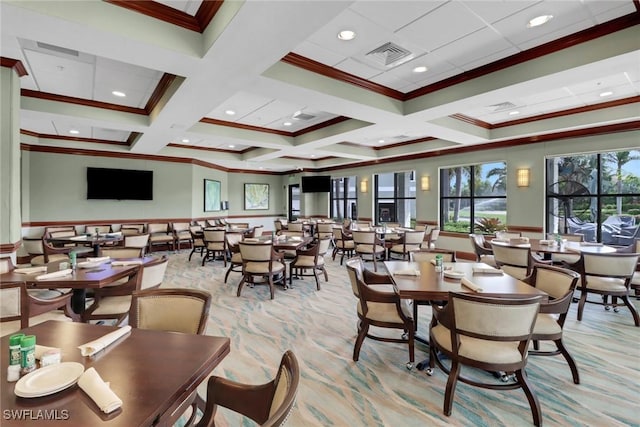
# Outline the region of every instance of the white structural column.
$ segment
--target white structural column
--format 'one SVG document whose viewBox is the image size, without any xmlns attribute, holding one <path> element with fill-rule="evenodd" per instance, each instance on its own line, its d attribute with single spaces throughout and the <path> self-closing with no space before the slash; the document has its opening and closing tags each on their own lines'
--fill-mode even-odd
<svg viewBox="0 0 640 427">
<path fill-rule="evenodd" d="M 21 239 L 21 209 L 20 202 L 21 178 L 20 169 L 20 77 L 25 70 L 19 62 L 2 58 L 0 69 L 0 201 L 0 256 L 15 255 Z"/>
</svg>

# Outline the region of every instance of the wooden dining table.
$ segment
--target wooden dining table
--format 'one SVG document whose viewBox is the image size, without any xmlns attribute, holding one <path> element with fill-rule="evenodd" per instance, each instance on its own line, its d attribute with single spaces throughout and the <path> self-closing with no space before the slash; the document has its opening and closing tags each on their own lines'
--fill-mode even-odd
<svg viewBox="0 0 640 427">
<path fill-rule="evenodd" d="M 20 282 L 25 282 L 28 288 L 43 289 L 63 288 L 72 289 L 73 294 L 72 299 L 72 307 L 75 313 L 81 314 L 85 309 L 87 289 L 103 288 L 110 285 L 119 280 L 135 274 L 139 271 L 140 265 L 135 265 L 113 266 L 110 260 L 102 262 L 97 266 L 92 268 L 77 268 L 69 275 L 51 279 L 46 279 L 38 280 L 37 278 L 43 272 L 28 274 L 17 273 L 15 270 L 0 275 L 0 281 L 13 283 Z M 143 264 L 153 261 L 157 257 L 147 256 L 146 257 L 137 259 Z M 54 268 L 58 269 L 59 263 L 53 263 L 48 269 Z M 48 271 L 49 274 L 54 271 Z M 132 261 L 135 259 L 127 259 Z"/>
<path fill-rule="evenodd" d="M 121 233 L 106 233 L 108 234 L 88 235 L 69 236 L 61 237 L 48 237 L 47 241 L 53 244 L 62 244 L 66 245 L 70 244 L 74 244 L 82 246 L 89 246 L 93 248 L 93 256 L 100 256 L 101 247 L 118 243 L 124 240 L 124 235 Z"/>
<path fill-rule="evenodd" d="M 123 402 L 120 408 L 109 414 L 103 413 L 90 397 L 75 384 L 66 389 L 47 396 L 30 398 L 17 397 L 14 393 L 16 383 L 7 381 L 7 357 L 1 358 L 0 379 L 2 386 L 0 401 L 1 426 L 6 427 L 36 425 L 59 427 L 90 426 L 136 427 L 141 426 L 170 426 L 182 415 L 176 409 L 193 393 L 230 351 L 230 338 L 149 330 L 135 329 L 105 349 L 92 356 L 82 356 L 78 346 L 103 336 L 117 328 L 113 327 L 70 322 L 48 321 L 19 331 L 29 335 L 35 335 L 37 344 L 62 349 L 62 362 L 79 362 L 86 369 L 93 367 L 112 390 Z M 9 335 L 1 338 L 2 349 L 8 349 Z M 51 418 L 46 420 L 37 416 Z"/>
<path fill-rule="evenodd" d="M 543 259 L 550 260 L 553 254 L 574 255 L 578 255 L 583 252 L 586 253 L 600 253 L 604 254 L 609 253 L 613 253 L 618 250 L 614 247 L 602 244 L 589 242 L 582 242 L 566 241 L 559 245 L 554 242 L 552 244 L 550 240 L 530 238 L 527 243 L 516 244 L 515 246 L 531 247 L 531 252 L 543 254 Z M 492 243 L 508 246 L 511 244 L 507 241 L 501 241 L 493 239 Z"/>
</svg>

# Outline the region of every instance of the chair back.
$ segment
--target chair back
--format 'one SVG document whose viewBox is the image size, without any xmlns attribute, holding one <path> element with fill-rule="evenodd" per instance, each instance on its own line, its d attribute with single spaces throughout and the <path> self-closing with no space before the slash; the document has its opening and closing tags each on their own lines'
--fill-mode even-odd
<svg viewBox="0 0 640 427">
<path fill-rule="evenodd" d="M 419 245 L 423 242 L 425 233 L 424 231 L 405 231 L 404 234 L 404 244 L 408 246 L 410 245 L 414 245 L 415 246 Z"/>
<path fill-rule="evenodd" d="M 143 265 L 141 272 L 140 289 L 148 289 L 160 287 L 164 279 L 169 260 L 168 256 L 165 255 L 157 260 L 156 260 Z"/>
<path fill-rule="evenodd" d="M 521 279 L 529 275 L 531 266 L 531 250 L 529 246 L 525 247 L 511 246 L 500 244 L 491 243 L 496 265 L 511 276 Z"/>
<path fill-rule="evenodd" d="M 522 237 L 522 233 L 520 232 L 500 231 L 498 231 L 494 234 L 496 234 L 496 238 L 502 240 L 509 240 L 509 239 Z"/>
<path fill-rule="evenodd" d="M 143 248 L 139 248 L 131 247 L 133 248 L 121 247 L 109 247 L 101 249 L 101 256 L 108 256 L 111 258 L 141 258 L 143 255 Z"/>
<path fill-rule="evenodd" d="M 551 240 L 555 240 L 555 236 L 559 236 L 564 240 L 575 242 L 583 242 L 584 240 L 584 234 L 575 233 L 573 234 L 563 234 L 547 233 L 547 239 Z"/>
<path fill-rule="evenodd" d="M 299 222 L 292 222 L 288 224 L 287 230 L 291 232 L 303 232 L 303 223 Z"/>
<path fill-rule="evenodd" d="M 206 246 L 211 248 L 209 249 L 216 249 L 223 250 L 226 244 L 226 231 L 222 230 L 204 230 L 203 235 L 203 240 Z"/>
<path fill-rule="evenodd" d="M 8 257 L 4 257 L 0 258 L 0 274 L 3 274 L 11 271 L 15 268 L 12 259 Z"/>
<path fill-rule="evenodd" d="M 264 226 L 260 225 L 262 226 L 257 226 L 253 228 L 251 235 L 251 237 L 259 237 L 263 235 L 264 230 Z"/>
<path fill-rule="evenodd" d="M 25 282 L 2 282 L 0 285 L 0 323 L 15 322 L 15 324 L 0 326 L 0 335 L 13 332 L 29 326 L 28 306 L 29 306 L 27 290 Z"/>
<path fill-rule="evenodd" d="M 346 260 L 346 266 L 352 289 L 353 295 L 359 299 L 359 295 L 358 280 L 363 280 L 363 276 L 364 266 L 362 258 L 358 257 L 354 257 Z"/>
<path fill-rule="evenodd" d="M 146 248 L 148 244 L 150 234 L 137 234 L 135 235 L 125 235 L 124 240 L 124 246 L 128 248 Z"/>
<path fill-rule="evenodd" d="M 271 262 L 272 257 L 272 253 L 273 247 L 271 243 L 251 242 L 247 242 L 241 241 L 239 245 L 242 258 L 245 263 L 249 262 L 253 263 L 260 262 Z"/>
<path fill-rule="evenodd" d="M 31 256 L 36 256 L 44 254 L 44 247 L 42 238 L 22 238 L 22 244 L 25 251 Z"/>
<path fill-rule="evenodd" d="M 212 297 L 208 292 L 193 289 L 177 288 L 166 288 L 162 289 L 150 289 L 133 291 L 129 316 L 131 326 L 135 328 L 194 334 L 204 334 Z"/>
<path fill-rule="evenodd" d="M 581 257 L 581 263 L 583 270 L 583 282 L 585 276 L 596 276 L 614 278 L 626 279 L 628 285 L 634 273 L 640 254 L 636 253 L 614 253 L 608 254 L 590 253 L 582 252 Z"/>
<path fill-rule="evenodd" d="M 279 426 L 284 424 L 289 416 L 294 405 L 300 378 L 300 369 L 296 358 L 293 352 L 288 349 L 283 356 L 279 367 L 277 375 L 273 382 L 274 392 L 269 411 L 268 419 L 261 423 L 262 426 Z"/>
<path fill-rule="evenodd" d="M 239 244 L 243 239 L 243 235 L 240 233 L 226 233 L 227 246 L 230 250 L 239 249 Z"/>
<path fill-rule="evenodd" d="M 317 244 L 318 246 L 318 250 L 317 255 L 320 257 L 324 257 L 328 251 L 330 247 L 331 243 L 331 238 L 326 237 L 320 239 Z"/>
<path fill-rule="evenodd" d="M 333 223 L 318 223 L 316 226 L 317 233 L 317 237 L 320 239 L 327 237 L 329 237 L 333 235 L 333 227 L 336 225 Z"/>
<path fill-rule="evenodd" d="M 275 222 L 274 220 L 274 229 L 276 233 L 281 232 L 283 228 L 282 223 L 280 220 L 276 220 Z"/>
<path fill-rule="evenodd" d="M 190 224 L 187 222 L 172 222 L 171 225 L 172 230 L 176 232 L 184 232 L 189 230 Z"/>
<path fill-rule="evenodd" d="M 122 224 L 120 230 L 124 236 L 133 235 L 143 234 L 144 232 L 144 225 L 142 224 Z"/>
<path fill-rule="evenodd" d="M 91 233 L 91 234 L 95 233 L 96 228 L 97 229 L 99 234 L 100 233 L 111 233 L 112 231 L 112 226 L 109 224 L 104 224 L 100 225 L 85 225 L 84 232 L 85 233 Z"/>
<path fill-rule="evenodd" d="M 449 297 L 449 303 L 453 312 L 452 326 L 451 330 L 453 349 L 457 348 L 460 342 L 456 335 L 462 335 L 474 338 L 491 341 L 520 341 L 521 347 L 521 353 L 524 359 L 540 306 L 541 296 L 511 299 L 481 296 L 473 294 L 450 292 Z"/>
<path fill-rule="evenodd" d="M 358 245 L 362 244 L 365 245 L 374 245 L 376 242 L 376 231 L 359 231 L 355 230 L 351 233 L 355 244 Z"/>
<path fill-rule="evenodd" d="M 569 294 L 573 294 L 580 276 L 577 272 L 563 268 L 547 265 L 538 265 L 533 266 L 532 274 L 524 281 L 548 294 L 552 299 L 557 300 L 562 298 Z"/>
<path fill-rule="evenodd" d="M 443 262 L 456 262 L 455 251 L 448 250 L 442 249 L 429 249 L 423 248 L 417 251 L 412 251 L 410 254 L 410 260 L 414 262 L 429 262 L 435 259 L 437 255 L 442 255 L 443 259 Z"/>
<path fill-rule="evenodd" d="M 168 231 L 168 224 L 164 223 L 149 223 L 147 227 L 147 231 L 149 234 L 162 233 L 167 233 Z"/>
</svg>

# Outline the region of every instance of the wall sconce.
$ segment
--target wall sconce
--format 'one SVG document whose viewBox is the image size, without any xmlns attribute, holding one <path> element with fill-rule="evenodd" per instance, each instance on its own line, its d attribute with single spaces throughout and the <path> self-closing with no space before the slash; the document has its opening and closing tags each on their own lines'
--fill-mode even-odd
<svg viewBox="0 0 640 427">
<path fill-rule="evenodd" d="M 363 178 L 360 182 L 360 189 L 361 193 L 367 193 L 368 191 L 368 180 L 364 179 Z"/>
<path fill-rule="evenodd" d="M 430 176 L 426 175 L 421 177 L 421 190 L 424 191 L 430 191 Z"/>
<path fill-rule="evenodd" d="M 521 169 L 517 169 L 516 174 L 517 186 L 520 187 L 529 187 L 530 183 L 530 169 L 526 168 L 519 168 Z"/>
</svg>

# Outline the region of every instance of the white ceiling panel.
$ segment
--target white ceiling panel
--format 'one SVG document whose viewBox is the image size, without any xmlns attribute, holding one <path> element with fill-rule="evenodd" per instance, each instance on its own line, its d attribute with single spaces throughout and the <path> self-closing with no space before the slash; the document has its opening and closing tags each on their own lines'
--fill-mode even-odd
<svg viewBox="0 0 640 427">
<path fill-rule="evenodd" d="M 421 1 L 395 1 L 391 2 L 385 1 L 364 1 L 356 2 L 349 8 L 375 23 L 393 32 L 409 24 L 422 16 L 446 3 L 449 0 L 434 0 L 429 2 Z"/>
<path fill-rule="evenodd" d="M 294 52 L 306 58 L 312 58 L 316 61 L 333 67 L 342 61 L 347 57 L 342 54 L 338 54 L 314 43 L 308 41 L 304 41 L 295 48 Z"/>
<path fill-rule="evenodd" d="M 490 24 L 509 17 L 514 14 L 527 8 L 539 2 L 539 0 L 520 0 L 516 1 L 508 0 L 489 1 L 481 0 L 463 0 L 462 4 L 486 22 Z"/>
<path fill-rule="evenodd" d="M 274 121 L 286 117 L 290 117 L 297 111 L 302 110 L 305 106 L 300 104 L 298 105 L 278 100 L 274 100 L 262 107 L 241 118 L 238 122 L 248 124 L 260 126 L 266 126 Z"/>
<path fill-rule="evenodd" d="M 489 28 L 484 28 L 458 39 L 436 50 L 439 57 L 458 67 L 493 55 L 498 52 L 502 52 L 511 49 L 512 54 L 517 52 L 510 43 L 509 43 L 493 30 Z"/>
<path fill-rule="evenodd" d="M 31 67 L 37 87 L 40 91 L 87 99 L 92 99 L 94 83 L 94 68 L 92 64 L 81 62 L 42 53 L 30 50 L 25 50 L 25 56 Z"/>
</svg>

